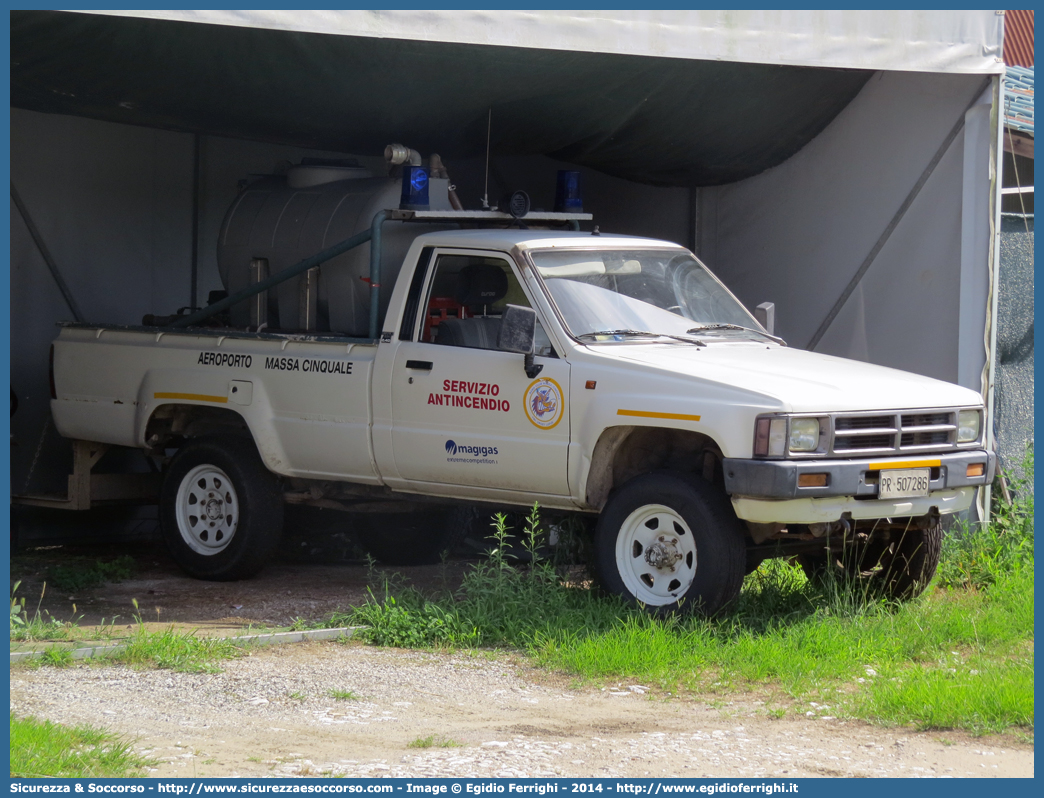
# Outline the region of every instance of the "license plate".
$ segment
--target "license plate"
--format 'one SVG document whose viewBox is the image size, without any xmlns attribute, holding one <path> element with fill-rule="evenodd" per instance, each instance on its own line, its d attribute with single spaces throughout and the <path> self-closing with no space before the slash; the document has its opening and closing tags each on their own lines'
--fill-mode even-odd
<svg viewBox="0 0 1044 798">
<path fill-rule="evenodd" d="M 928 496 L 929 492 L 930 468 L 921 468 L 919 469 L 906 469 L 884 470 L 880 471 L 879 484 L 879 499 L 891 499 Z"/>
</svg>

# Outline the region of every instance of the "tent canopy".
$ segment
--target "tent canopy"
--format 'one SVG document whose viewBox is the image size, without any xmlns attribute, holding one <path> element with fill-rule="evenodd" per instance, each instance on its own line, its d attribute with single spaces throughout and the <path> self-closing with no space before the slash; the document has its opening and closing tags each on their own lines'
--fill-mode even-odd
<svg viewBox="0 0 1044 798">
<path fill-rule="evenodd" d="M 392 139 L 455 159 L 484 152 L 488 114 L 492 113 L 491 152 L 502 155 L 546 155 L 637 182 L 673 187 L 734 183 L 782 163 L 812 140 L 853 99 L 876 69 L 969 73 L 999 72 L 1001 17 L 991 12 L 508 11 L 348 11 L 138 11 L 89 13 L 12 11 L 11 103 L 16 107 L 182 131 L 344 152 L 378 152 Z"/>
<path fill-rule="evenodd" d="M 11 102 L 14 107 L 168 129 L 344 152 L 378 152 L 393 139 L 452 159 L 480 155 L 485 149 L 487 114 L 492 111 L 491 151 L 501 155 L 542 154 L 638 182 L 681 187 L 735 182 L 783 162 L 815 137 L 854 98 L 873 72 L 869 70 L 763 64 L 599 52 L 358 36 L 124 16 L 17 10 L 11 14 Z"/>
</svg>

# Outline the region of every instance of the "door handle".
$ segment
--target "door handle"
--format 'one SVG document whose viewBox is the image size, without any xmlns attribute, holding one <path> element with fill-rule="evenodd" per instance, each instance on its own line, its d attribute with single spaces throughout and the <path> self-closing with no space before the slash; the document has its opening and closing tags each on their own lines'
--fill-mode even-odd
<svg viewBox="0 0 1044 798">
<path fill-rule="evenodd" d="M 429 361 L 411 360 L 407 360 L 405 368 L 409 369 L 426 370 L 430 371 L 433 367 L 433 362 Z"/>
</svg>

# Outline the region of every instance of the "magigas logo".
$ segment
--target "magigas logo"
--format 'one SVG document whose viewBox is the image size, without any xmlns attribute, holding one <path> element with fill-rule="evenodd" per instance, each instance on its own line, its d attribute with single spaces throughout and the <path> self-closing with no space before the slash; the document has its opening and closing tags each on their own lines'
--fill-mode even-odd
<svg viewBox="0 0 1044 798">
<path fill-rule="evenodd" d="M 498 447 L 494 446 L 475 446 L 463 444 L 458 444 L 452 440 L 447 440 L 445 446 L 446 453 L 451 457 L 459 455 L 469 455 L 476 458 L 488 458 L 498 455 Z"/>
</svg>

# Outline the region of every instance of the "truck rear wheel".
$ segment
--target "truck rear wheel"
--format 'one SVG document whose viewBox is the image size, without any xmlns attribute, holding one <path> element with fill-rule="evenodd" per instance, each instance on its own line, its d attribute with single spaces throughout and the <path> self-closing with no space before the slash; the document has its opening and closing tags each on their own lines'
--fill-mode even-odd
<svg viewBox="0 0 1044 798">
<path fill-rule="evenodd" d="M 742 532 L 730 505 L 713 488 L 697 476 L 669 472 L 654 472 L 633 479 L 611 497 L 598 520 L 595 536 L 595 551 L 598 580 L 604 590 L 660 614 L 678 610 L 713 615 L 738 597 L 744 576 L 746 553 Z"/>
<path fill-rule="evenodd" d="M 183 447 L 173 459 L 161 492 L 161 526 L 167 547 L 177 564 L 195 578 L 216 581 L 230 581 L 253 576 L 263 568 L 278 543 L 282 528 L 283 503 L 277 477 L 265 468 L 252 441 L 233 436 L 221 436 L 194 441 Z"/>
</svg>

